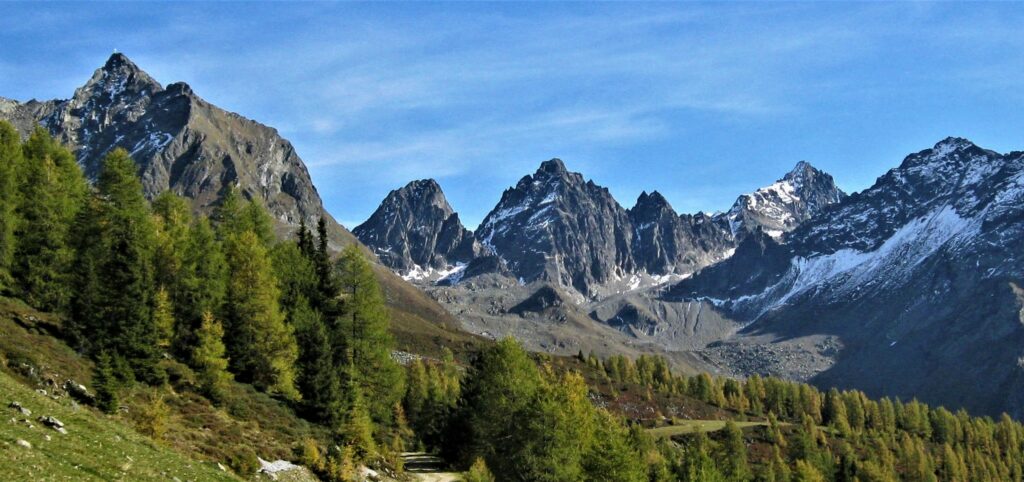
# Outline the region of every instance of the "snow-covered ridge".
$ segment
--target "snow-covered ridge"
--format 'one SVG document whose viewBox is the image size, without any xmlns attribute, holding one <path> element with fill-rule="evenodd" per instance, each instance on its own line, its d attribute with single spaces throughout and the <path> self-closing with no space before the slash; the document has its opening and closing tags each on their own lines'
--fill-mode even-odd
<svg viewBox="0 0 1024 482">
<path fill-rule="evenodd" d="M 964 218 L 951 206 L 945 205 L 924 216 L 914 219 L 899 229 L 874 251 L 863 251 L 847 248 L 828 254 L 807 257 L 799 256 L 792 259 L 790 267 L 780 281 L 758 294 L 745 296 L 732 300 L 732 307 L 745 310 L 753 307 L 757 314 L 755 319 L 766 312 L 783 305 L 793 298 L 812 291 L 827 292 L 830 299 L 834 300 L 869 289 L 878 289 L 906 282 L 919 264 L 942 248 L 955 249 L 962 243 L 968 242 L 978 233 L 981 226 L 981 218 Z"/>
</svg>

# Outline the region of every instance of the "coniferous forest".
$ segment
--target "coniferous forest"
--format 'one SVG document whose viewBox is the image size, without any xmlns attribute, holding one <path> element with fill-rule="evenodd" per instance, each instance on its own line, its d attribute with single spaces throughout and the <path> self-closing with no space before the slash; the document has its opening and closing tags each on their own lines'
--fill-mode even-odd
<svg viewBox="0 0 1024 482">
<path fill-rule="evenodd" d="M 133 160 L 123 148 L 107 153 L 96 182 L 87 181 L 71 153 L 39 128 L 23 141 L 11 125 L 0 122 L 0 287 L 6 297 L 60 320 L 50 332 L 87 361 L 92 395 L 86 398 L 98 417 L 124 421 L 159 443 L 225 464 L 241 478 L 253 475 L 263 442 L 243 438 L 219 444 L 191 440 L 169 428 L 196 406 L 210 406 L 208 428 L 220 417 L 257 425 L 274 413 L 288 420 L 285 428 L 264 427 L 267 433 L 291 436 L 288 457 L 325 480 L 364 480 L 368 469 L 401 480 L 404 452 L 423 451 L 437 454 L 467 481 L 827 481 L 1020 481 L 1024 476 L 1024 426 L 1009 417 L 981 418 L 912 400 L 870 399 L 859 391 L 821 391 L 809 385 L 755 376 L 743 380 L 674 373 L 666 359 L 655 356 L 600 358 L 582 353 L 572 358 L 530 353 L 512 339 L 481 343 L 476 350 L 443 350 L 440 357 L 415 356 L 399 364 L 383 291 L 366 254 L 354 243 L 337 251 L 330 245 L 324 220 L 279 238 L 270 215 L 259 202 L 227 189 L 210 218 L 196 215 L 188 201 L 168 191 L 147 201 Z M 682 406 L 692 417 L 662 415 Z M 209 438 L 230 440 L 231 426 Z M 13 352 L 3 354 L 7 367 L 15 366 Z"/>
</svg>

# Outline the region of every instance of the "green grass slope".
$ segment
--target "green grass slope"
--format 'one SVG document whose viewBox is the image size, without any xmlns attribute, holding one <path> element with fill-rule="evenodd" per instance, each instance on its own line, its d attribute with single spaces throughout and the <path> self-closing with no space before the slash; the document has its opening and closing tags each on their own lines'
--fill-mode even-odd
<svg viewBox="0 0 1024 482">
<path fill-rule="evenodd" d="M 191 459 L 142 435 L 125 425 L 101 415 L 91 409 L 77 405 L 69 399 L 53 400 L 16 381 L 6 373 L 0 372 L 0 401 L 3 405 L 3 421 L 0 425 L 0 477 L 8 481 L 55 481 L 62 480 L 83 481 L 142 480 L 223 481 L 239 480 L 229 473 L 222 471 L 213 462 L 202 462 Z M 52 416 L 63 422 L 68 433 L 64 435 L 36 421 L 37 416 Z M 31 411 L 31 416 L 26 416 L 7 405 L 15 401 Z M 19 440 L 27 441 L 33 448 L 27 448 L 18 444 Z"/>
<path fill-rule="evenodd" d="M 0 297 L 0 443 L 0 481 L 37 480 L 174 480 L 238 480 L 218 469 L 218 463 L 250 478 L 260 466 L 255 458 L 296 460 L 296 450 L 306 438 L 315 440 L 323 447 L 329 439 L 327 430 L 298 417 L 289 405 L 239 382 L 232 384 L 224 406 L 216 407 L 196 392 L 195 376 L 186 365 L 165 360 L 171 382 L 163 387 L 136 386 L 122 395 L 122 412 L 108 416 L 92 408 L 74 404 L 62 387 L 67 379 L 91 388 L 92 364 L 60 340 L 61 318 L 34 310 L 18 300 Z M 41 415 L 52 415 L 67 424 L 67 437 L 35 421 Z M 19 420 L 26 418 L 7 406 L 15 400 L 32 411 L 33 430 Z M 34 445 L 29 451 L 15 443 L 20 438 Z M 46 397 L 35 390 L 46 390 Z M 127 465 L 135 470 L 120 470 Z"/>
</svg>

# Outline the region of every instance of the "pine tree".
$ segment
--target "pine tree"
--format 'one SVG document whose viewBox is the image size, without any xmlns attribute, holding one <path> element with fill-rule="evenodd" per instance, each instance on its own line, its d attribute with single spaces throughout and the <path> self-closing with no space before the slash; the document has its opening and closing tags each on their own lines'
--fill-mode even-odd
<svg viewBox="0 0 1024 482">
<path fill-rule="evenodd" d="M 226 187 L 218 205 L 213 214 L 212 219 L 215 226 L 218 239 L 222 241 L 226 240 L 229 236 L 233 235 L 237 236 L 246 231 L 246 223 L 243 215 L 244 203 L 236 188 L 233 184 Z"/>
<path fill-rule="evenodd" d="M 113 362 L 109 354 L 104 351 L 97 356 L 94 368 L 92 384 L 94 389 L 97 406 L 100 410 L 108 414 L 113 413 L 118 409 L 118 398 L 119 384 L 114 372 Z"/>
<path fill-rule="evenodd" d="M 297 243 L 287 241 L 276 244 L 271 250 L 271 254 L 275 273 L 281 292 L 280 302 L 282 307 L 288 314 L 289 320 L 294 327 L 293 312 L 301 304 L 305 304 L 307 308 L 312 306 L 311 297 L 319 297 L 317 276 L 313 263 L 303 255 Z"/>
<path fill-rule="evenodd" d="M 356 380 L 362 390 L 375 402 L 371 409 L 374 420 L 386 423 L 391 415 L 389 407 L 401 400 L 404 390 L 404 374 L 398 364 L 391 357 L 394 341 L 388 329 L 389 315 L 384 300 L 370 264 L 354 243 L 343 251 L 339 265 L 343 300 L 342 311 L 336 325 L 334 341 L 337 352 L 334 363 L 353 367 Z"/>
<path fill-rule="evenodd" d="M 276 242 L 272 218 L 261 201 L 255 198 L 245 205 L 242 211 L 242 216 L 244 225 L 244 229 L 253 232 L 257 236 L 266 249 L 270 249 Z"/>
<path fill-rule="evenodd" d="M 688 447 L 683 458 L 683 464 L 680 470 L 683 480 L 697 482 L 726 482 L 728 480 L 718 469 L 714 461 L 711 457 L 709 447 L 711 443 L 706 434 L 701 431 L 694 439 L 690 447 Z"/>
<path fill-rule="evenodd" d="M 647 480 L 647 476 L 641 454 L 637 452 L 630 443 L 628 431 L 621 422 L 606 411 L 602 409 L 596 411 L 595 429 L 593 440 L 583 461 L 584 479 L 589 480 L 611 480 L 627 482 L 632 481 L 641 482 Z"/>
<path fill-rule="evenodd" d="M 192 219 L 189 205 L 184 199 L 169 191 L 165 191 L 152 202 L 152 210 L 156 219 L 157 239 L 155 261 L 155 275 L 157 284 L 168 289 L 170 298 L 176 301 L 179 296 L 177 284 L 185 275 L 184 256 L 187 246 Z"/>
<path fill-rule="evenodd" d="M 826 408 L 825 421 L 832 427 L 845 437 L 850 435 L 851 429 L 847 416 L 846 405 L 838 391 L 833 388 L 828 393 L 826 397 Z"/>
<path fill-rule="evenodd" d="M 294 363 L 297 357 L 298 350 L 292 329 L 286 323 L 279 306 L 279 293 L 268 254 L 260 239 L 249 230 L 237 236 L 233 235 L 226 240 L 227 260 L 230 272 L 227 297 L 227 316 L 228 350 L 234 373 L 243 381 L 250 382 L 261 390 L 275 391 L 289 397 L 297 397 L 298 393 L 294 387 Z"/>
<path fill-rule="evenodd" d="M 826 480 L 824 476 L 816 469 L 814 465 L 805 460 L 798 460 L 795 465 L 795 469 L 793 473 L 793 482 L 825 482 Z"/>
<path fill-rule="evenodd" d="M 374 427 L 366 401 L 359 385 L 352 383 L 346 389 L 347 396 L 345 418 L 341 433 L 342 443 L 354 447 L 356 459 L 366 459 L 377 453 L 377 445 L 373 437 Z"/>
<path fill-rule="evenodd" d="M 191 365 L 198 370 L 198 379 L 202 392 L 215 403 L 221 403 L 225 401 L 232 377 L 227 370 L 229 364 L 225 356 L 226 349 L 223 342 L 224 330 L 220 322 L 216 321 L 211 313 L 207 312 L 203 315 L 203 319 L 196 333 L 196 346 L 192 353 Z"/>
<path fill-rule="evenodd" d="M 490 471 L 482 458 L 477 457 L 466 474 L 463 482 L 495 482 L 495 478 Z"/>
<path fill-rule="evenodd" d="M 200 218 L 193 223 L 188 232 L 188 238 L 182 258 L 182 268 L 176 284 L 177 290 L 174 300 L 178 328 L 175 334 L 175 350 L 185 359 L 192 359 L 191 351 L 196 345 L 195 333 L 202 322 L 205 313 L 223 317 L 223 306 L 226 296 L 228 271 L 227 264 L 222 245 L 218 242 L 207 218 Z"/>
<path fill-rule="evenodd" d="M 15 227 L 17 223 L 17 208 L 19 200 L 17 178 L 23 165 L 19 134 L 10 123 L 0 120 L 0 291 L 5 291 L 11 289 L 13 281 L 12 268 L 16 246 L 15 233 Z"/>
<path fill-rule="evenodd" d="M 154 295 L 153 257 L 155 242 L 155 231 L 147 202 L 143 196 L 141 184 L 136 176 L 136 166 L 124 149 L 116 149 L 106 156 L 97 184 L 98 196 L 78 223 L 78 259 L 76 266 L 77 289 L 71 318 L 77 326 L 74 332 L 88 335 L 87 349 L 109 351 L 116 357 L 123 357 L 131 366 L 136 377 L 151 383 L 163 380 L 157 366 L 159 355 L 158 332 L 155 327 L 153 315 Z"/>
<path fill-rule="evenodd" d="M 491 468 L 502 474 L 514 474 L 517 469 L 509 458 L 503 455 L 509 447 L 507 441 L 513 437 L 518 428 L 520 414 L 524 414 L 536 398 L 543 382 L 537 369 L 523 348 L 514 339 L 506 338 L 483 350 L 479 357 L 474 363 L 474 375 L 468 379 L 459 413 L 453 419 L 444 448 L 455 451 L 464 464 L 479 456 L 484 457 Z"/>
<path fill-rule="evenodd" d="M 296 385 L 302 397 L 303 405 L 313 418 L 332 426 L 336 426 L 341 402 L 340 377 L 335 373 L 329 334 L 319 314 L 311 308 L 304 298 L 300 298 L 291 315 L 299 351 L 296 367 L 297 373 Z"/>
<path fill-rule="evenodd" d="M 591 446 L 594 429 L 593 408 L 587 396 L 587 388 L 581 376 L 574 372 L 557 378 L 549 372 L 533 400 L 525 406 L 524 410 L 511 416 L 516 426 L 502 450 L 507 465 L 518 480 L 581 480 L 583 473 L 583 462 L 585 451 Z"/>
<path fill-rule="evenodd" d="M 750 470 L 747 458 L 747 450 L 742 431 L 734 421 L 728 420 L 724 426 L 725 440 L 723 446 L 724 453 L 723 454 L 724 465 L 722 467 L 723 474 L 731 480 L 736 481 L 741 481 L 750 479 Z"/>
<path fill-rule="evenodd" d="M 312 262 L 315 258 L 316 253 L 316 249 L 312 234 L 306 225 L 305 218 L 301 218 L 300 221 L 300 226 L 296 236 L 297 240 L 296 241 L 300 250 L 305 257 Z"/>
<path fill-rule="evenodd" d="M 153 320 L 153 327 L 156 332 L 156 338 L 157 346 L 162 350 L 166 350 L 170 347 L 175 328 L 175 321 L 171 303 L 167 290 L 161 287 L 157 291 L 154 297 Z"/>
<path fill-rule="evenodd" d="M 73 156 L 53 140 L 45 130 L 37 128 L 23 145 L 23 160 L 19 175 L 16 215 L 18 220 L 14 231 L 16 242 L 12 272 L 18 287 L 17 294 L 33 307 L 49 311 L 63 311 L 66 307 L 72 291 L 69 284 L 68 272 L 75 255 L 69 244 L 69 231 L 76 214 L 84 202 L 88 187 Z"/>
</svg>

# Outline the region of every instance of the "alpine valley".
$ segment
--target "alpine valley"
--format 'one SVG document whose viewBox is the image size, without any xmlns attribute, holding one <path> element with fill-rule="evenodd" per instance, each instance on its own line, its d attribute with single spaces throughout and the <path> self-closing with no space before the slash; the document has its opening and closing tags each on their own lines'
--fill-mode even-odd
<svg viewBox="0 0 1024 482">
<path fill-rule="evenodd" d="M 66 100 L 0 100 L 0 396 L 8 415 L 0 426 L 0 480 L 551 481 L 683 481 L 1024 480 L 1024 415 L 1024 152 L 998 153 L 953 136 L 907 157 L 865 190 L 846 194 L 829 174 L 804 161 L 717 213 L 678 213 L 659 191 L 644 191 L 628 209 L 597 183 L 552 158 L 508 188 L 475 230 L 465 226 L 435 179 L 416 180 L 390 192 L 369 219 L 350 231 L 330 217 L 297 150 L 274 129 L 210 104 L 181 82 L 163 85 L 117 52 Z"/>
</svg>

